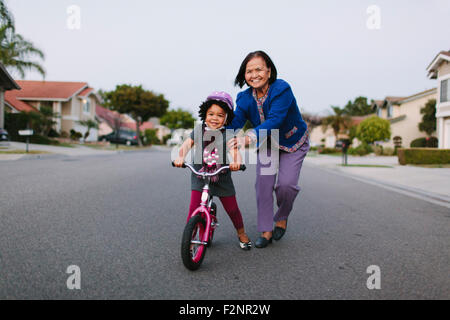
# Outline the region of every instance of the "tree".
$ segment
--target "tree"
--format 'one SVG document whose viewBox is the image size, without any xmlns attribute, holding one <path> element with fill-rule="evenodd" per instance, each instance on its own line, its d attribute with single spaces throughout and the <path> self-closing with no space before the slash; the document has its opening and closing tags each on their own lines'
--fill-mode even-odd
<svg viewBox="0 0 450 320">
<path fill-rule="evenodd" d="M 420 131 L 424 132 L 430 137 L 436 130 L 436 101 L 435 99 L 431 99 L 429 100 L 428 100 L 424 107 L 420 109 L 420 113 L 423 114 L 422 120 L 423 121 L 418 124 L 419 130 Z"/>
<path fill-rule="evenodd" d="M 390 121 L 380 118 L 376 116 L 371 117 L 364 120 L 359 124 L 357 129 L 356 136 L 362 143 L 372 144 L 376 141 L 382 141 L 390 139 L 391 134 L 390 125 Z"/>
<path fill-rule="evenodd" d="M 372 107 L 367 102 L 367 98 L 365 97 L 360 96 L 356 98 L 355 98 L 353 102 L 349 100 L 347 104 L 344 108 L 344 113 L 351 116 L 362 116 L 367 115 L 373 113 Z"/>
<path fill-rule="evenodd" d="M 54 112 L 52 107 L 43 105 L 40 108 L 40 112 L 37 114 L 39 118 L 37 126 L 38 127 L 38 131 L 41 135 L 48 136 L 53 127 L 57 122 L 54 120 L 60 117 L 60 115 L 56 112 Z"/>
<path fill-rule="evenodd" d="M 344 109 L 337 106 L 330 106 L 333 110 L 334 114 L 327 116 L 322 119 L 322 129 L 325 133 L 328 127 L 331 127 L 337 140 L 339 134 L 344 132 L 351 127 L 351 117 L 345 113 Z"/>
<path fill-rule="evenodd" d="M 107 92 L 101 91 L 102 97 L 105 101 L 104 105 L 110 109 L 122 113 L 130 115 L 136 122 L 136 132 L 140 133 L 140 124 L 146 121 L 151 117 L 160 117 L 164 115 L 169 107 L 169 102 L 165 99 L 163 94 L 156 94 L 152 91 L 144 90 L 141 85 L 135 86 L 124 84 L 122 85 L 117 85 L 114 91 L 109 91 Z M 139 134 L 137 134 L 139 147 L 143 145 Z"/>
<path fill-rule="evenodd" d="M 173 110 L 169 111 L 163 116 L 159 119 L 161 124 L 166 126 L 171 129 L 178 129 L 182 128 L 186 129 L 193 128 L 195 123 L 195 119 L 190 112 L 182 110 L 181 108 L 176 109 L 178 110 Z"/>
<path fill-rule="evenodd" d="M 307 123 L 308 130 L 311 131 L 316 127 L 322 124 L 322 119 L 320 116 L 311 114 L 307 112 L 302 112 L 302 116 L 303 120 Z"/>
<path fill-rule="evenodd" d="M 27 70 L 36 71 L 41 74 L 44 79 L 45 77 L 45 71 L 39 62 L 30 60 L 30 58 L 38 57 L 43 60 L 45 58 L 44 53 L 33 45 L 33 43 L 25 39 L 20 34 L 16 34 L 15 30 L 13 17 L 2 0 L 0 0 L 0 62 L 9 70 L 18 72 L 23 79 Z"/>
<path fill-rule="evenodd" d="M 0 24 L 1 26 L 5 25 L 9 25 L 13 27 L 14 30 L 14 20 L 12 15 L 9 11 L 3 0 L 0 0 Z"/>
</svg>

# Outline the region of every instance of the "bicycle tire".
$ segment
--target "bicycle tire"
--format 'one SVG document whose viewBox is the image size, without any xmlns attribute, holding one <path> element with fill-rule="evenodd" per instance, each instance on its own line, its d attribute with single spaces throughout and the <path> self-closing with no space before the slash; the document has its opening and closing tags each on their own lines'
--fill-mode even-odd
<svg viewBox="0 0 450 320">
<path fill-rule="evenodd" d="M 191 242 L 193 239 L 201 241 L 206 228 L 206 223 L 204 219 L 200 216 L 196 215 L 189 220 L 184 229 L 181 246 L 181 255 L 184 266 L 188 269 L 193 271 L 198 269 L 201 265 L 205 256 L 207 247 L 204 245 L 192 245 Z"/>
</svg>

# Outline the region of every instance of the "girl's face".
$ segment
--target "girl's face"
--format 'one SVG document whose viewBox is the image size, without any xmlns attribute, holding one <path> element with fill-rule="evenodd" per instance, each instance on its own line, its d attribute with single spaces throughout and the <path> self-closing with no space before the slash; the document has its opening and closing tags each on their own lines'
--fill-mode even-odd
<svg viewBox="0 0 450 320">
<path fill-rule="evenodd" d="M 207 110 L 206 115 L 206 117 L 205 122 L 208 127 L 212 129 L 218 129 L 225 125 L 226 117 L 226 112 L 219 106 L 215 104 L 214 104 Z"/>
<path fill-rule="evenodd" d="M 255 89 L 265 90 L 267 87 L 269 82 L 271 70 L 267 66 L 264 59 L 261 57 L 254 57 L 247 63 L 246 68 L 245 75 L 245 79 L 248 85 Z"/>
</svg>

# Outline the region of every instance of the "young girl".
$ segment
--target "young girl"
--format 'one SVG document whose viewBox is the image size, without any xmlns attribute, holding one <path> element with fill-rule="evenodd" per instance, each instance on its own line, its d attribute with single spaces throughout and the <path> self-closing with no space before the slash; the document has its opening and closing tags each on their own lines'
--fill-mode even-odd
<svg viewBox="0 0 450 320">
<path fill-rule="evenodd" d="M 201 163 L 194 164 L 195 170 L 215 172 L 223 164 L 227 164 L 225 133 L 225 126 L 231 122 L 234 116 L 233 111 L 233 102 L 231 96 L 225 92 L 213 92 L 200 107 L 199 114 L 203 124 L 199 127 L 196 127 L 189 138 L 185 140 L 180 149 L 179 156 L 174 162 L 175 166 L 181 167 L 188 152 L 195 144 L 197 151 L 202 156 Z M 242 216 L 237 204 L 235 194 L 236 194 L 229 170 L 223 174 L 219 174 L 211 179 L 210 188 L 210 194 L 219 197 L 237 232 L 241 249 L 246 250 L 251 250 L 252 244 L 245 231 Z M 193 212 L 200 204 L 203 185 L 203 180 L 192 173 L 191 178 L 191 198 L 188 219 Z M 232 160 L 230 167 L 231 171 L 238 171 L 242 162 L 241 156 L 237 148 L 229 150 Z M 217 159 L 223 158 L 222 162 Z"/>
</svg>

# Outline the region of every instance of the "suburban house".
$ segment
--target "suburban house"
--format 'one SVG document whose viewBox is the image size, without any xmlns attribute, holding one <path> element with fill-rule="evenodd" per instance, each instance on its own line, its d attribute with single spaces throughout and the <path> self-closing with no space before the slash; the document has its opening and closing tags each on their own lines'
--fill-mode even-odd
<svg viewBox="0 0 450 320">
<path fill-rule="evenodd" d="M 450 50 L 448 51 L 442 51 L 435 57 L 427 68 L 428 76 L 431 79 L 437 79 L 438 83 L 437 88 L 437 97 L 438 97 L 436 105 L 437 132 L 437 136 L 439 143 L 439 148 L 450 149 Z"/>
<path fill-rule="evenodd" d="M 113 132 L 117 126 L 120 130 L 131 131 L 136 132 L 136 121 L 128 115 L 124 114 L 120 114 L 116 111 L 113 111 L 103 107 L 100 105 L 96 105 L 96 117 L 99 124 L 98 136 L 106 135 Z M 151 120 L 141 123 L 140 128 L 141 133 L 143 133 L 148 129 L 156 129 L 158 130 Z"/>
<path fill-rule="evenodd" d="M 313 147 L 322 145 L 327 148 L 334 148 L 336 145 L 336 141 L 338 139 L 344 139 L 348 138 L 348 134 L 343 132 L 339 133 L 336 140 L 335 133 L 329 125 L 324 132 L 321 124 L 312 128 L 309 128 L 310 134 L 310 142 Z M 351 126 L 356 126 L 362 121 L 371 115 L 367 116 L 355 116 L 351 117 Z M 359 141 L 355 138 L 352 142 L 352 147 L 355 147 L 359 145 Z"/>
<path fill-rule="evenodd" d="M 408 148 L 413 140 L 426 136 L 426 133 L 419 131 L 418 125 L 422 120 L 423 115 L 420 113 L 420 109 L 424 107 L 428 100 L 432 99 L 436 99 L 436 88 L 427 90 L 405 97 L 398 97 L 388 96 L 383 100 L 374 100 L 372 106 L 373 109 L 378 117 L 389 120 L 391 125 L 391 139 L 386 142 L 381 142 L 380 144 L 386 147 L 394 147 L 394 138 L 401 138 L 401 145 Z"/>
<path fill-rule="evenodd" d="M 31 112 L 39 112 L 41 107 L 47 106 L 52 108 L 54 112 L 60 115 L 56 120 L 55 130 L 59 133 L 65 132 L 68 136 L 72 129 L 83 134 L 87 131 L 87 127 L 82 125 L 77 121 L 91 120 L 95 120 L 95 107 L 101 100 L 94 90 L 85 82 L 68 82 L 46 81 L 38 81 L 18 80 L 17 83 L 22 89 L 9 91 L 5 93 L 5 98 L 6 110 L 10 112 L 18 112 L 22 111 Z M 91 129 L 88 141 L 97 140 L 97 129 Z"/>
<path fill-rule="evenodd" d="M 5 101 L 5 92 L 11 90 L 19 90 L 21 89 L 19 85 L 14 81 L 3 65 L 3 64 L 0 63 L 0 129 L 4 129 L 4 123 Z"/>
</svg>

